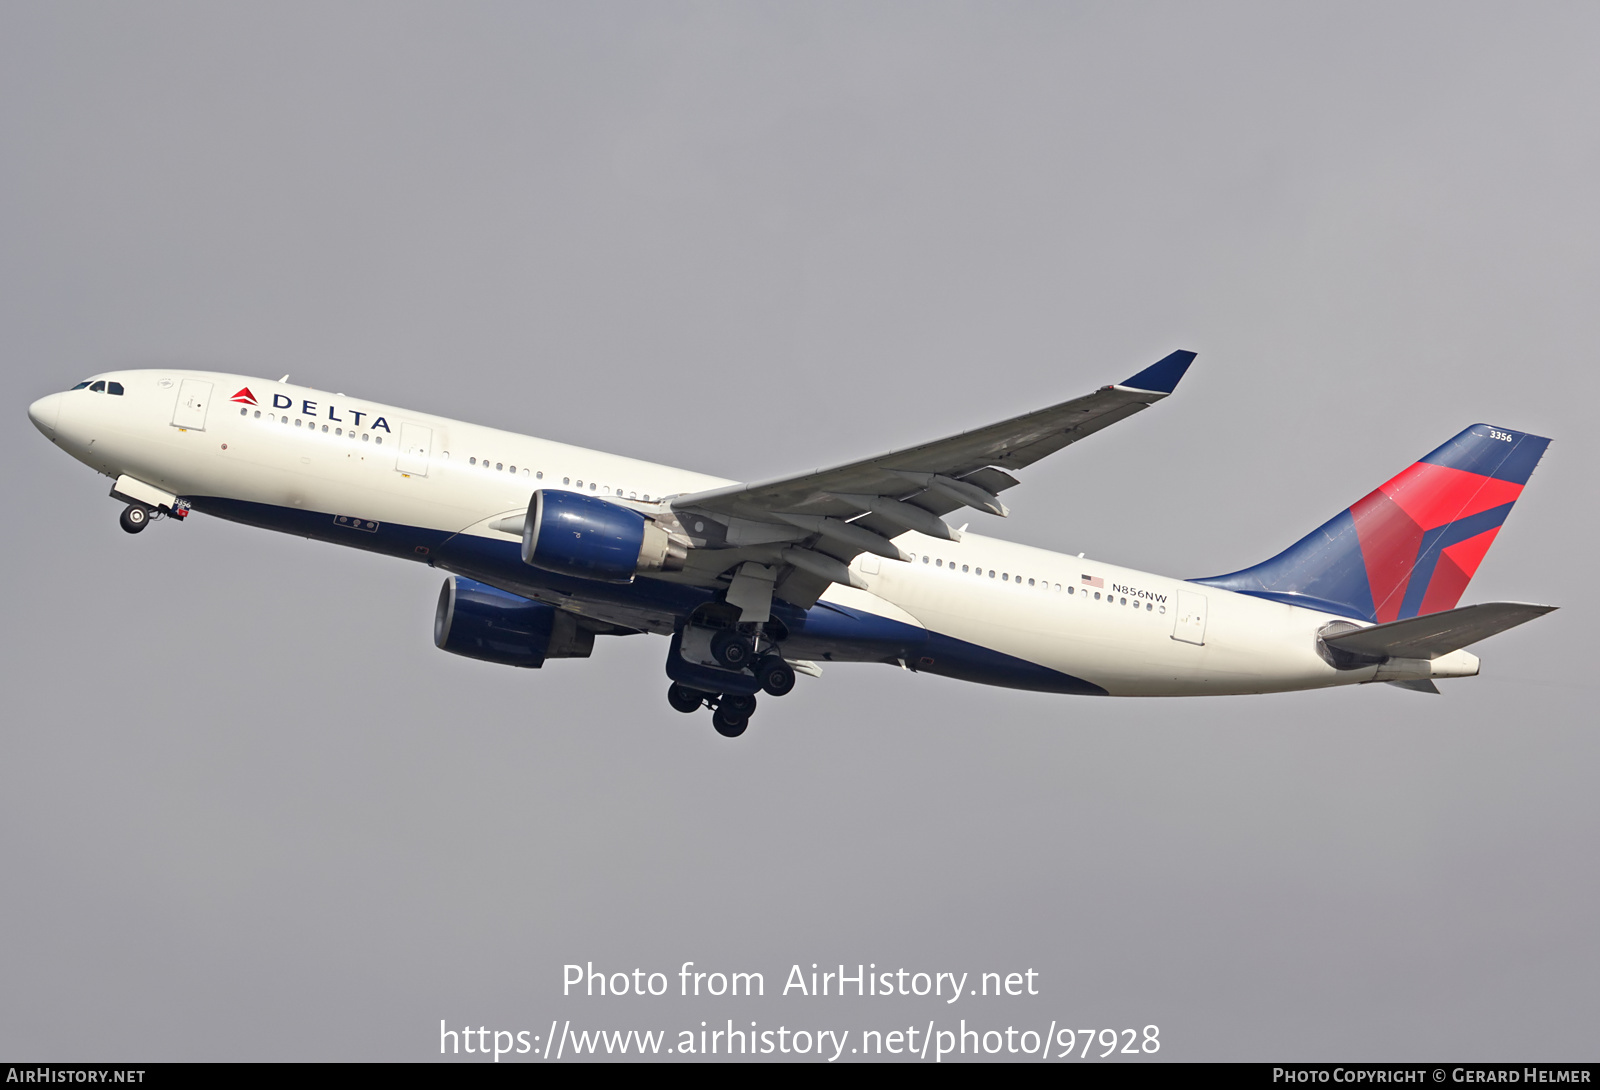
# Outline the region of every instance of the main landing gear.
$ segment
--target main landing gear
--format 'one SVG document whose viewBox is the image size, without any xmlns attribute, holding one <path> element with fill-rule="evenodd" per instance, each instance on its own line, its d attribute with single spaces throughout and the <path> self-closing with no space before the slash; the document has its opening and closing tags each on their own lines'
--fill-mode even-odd
<svg viewBox="0 0 1600 1090">
<path fill-rule="evenodd" d="M 736 670 L 745 667 L 755 655 L 755 646 L 750 637 L 734 628 L 718 630 L 710 640 L 710 649 L 713 656 L 723 667 Z"/>
<path fill-rule="evenodd" d="M 792 691 L 797 680 L 794 668 L 784 659 L 770 633 L 758 629 L 753 633 L 734 626 L 716 629 L 692 626 L 675 634 L 667 673 L 675 679 L 667 692 L 668 704 L 681 713 L 690 714 L 704 707 L 712 710 L 713 726 L 720 735 L 731 738 L 743 735 L 757 706 L 757 692 L 780 698 Z"/>
<path fill-rule="evenodd" d="M 677 711 L 688 714 L 705 707 L 712 708 L 712 724 L 719 735 L 730 738 L 738 737 L 744 733 L 757 705 L 757 697 L 752 694 L 725 694 L 711 693 L 691 688 L 679 682 L 674 682 L 668 689 L 668 702 Z"/>
</svg>

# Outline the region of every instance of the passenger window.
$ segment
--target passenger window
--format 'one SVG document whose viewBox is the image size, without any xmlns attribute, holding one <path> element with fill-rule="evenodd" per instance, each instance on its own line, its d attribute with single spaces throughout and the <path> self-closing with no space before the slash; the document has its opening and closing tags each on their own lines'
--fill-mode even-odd
<svg viewBox="0 0 1600 1090">
<path fill-rule="evenodd" d="M 361 439 L 364 443 L 370 441 L 370 433 L 362 433 Z"/>
<path fill-rule="evenodd" d="M 931 558 L 925 554 L 922 558 L 922 561 L 925 565 L 929 563 Z"/>
<path fill-rule="evenodd" d="M 592 481 L 588 488 L 592 492 L 596 490 L 596 486 Z"/>
<path fill-rule="evenodd" d="M 1101 600 L 1101 594 L 1097 590 L 1094 594 L 1094 600 Z"/>
<path fill-rule="evenodd" d="M 1075 594 L 1075 588 L 1069 585 L 1066 589 L 1068 594 Z M 1059 592 L 1060 588 L 1060 584 L 1056 584 L 1056 588 Z"/>
<path fill-rule="evenodd" d="M 322 425 L 320 430 L 324 433 L 329 433 L 329 425 Z"/>
<path fill-rule="evenodd" d="M 992 579 L 995 578 L 995 570 L 991 569 L 988 572 L 988 577 Z"/>
<path fill-rule="evenodd" d="M 503 463 L 496 462 L 495 467 L 497 471 L 503 471 Z"/>
<path fill-rule="evenodd" d="M 303 422 L 301 418 L 296 418 L 294 421 L 294 426 L 298 428 L 302 426 Z"/>
<path fill-rule="evenodd" d="M 476 457 L 469 457 L 469 464 L 474 466 L 478 463 Z"/>
<path fill-rule="evenodd" d="M 1147 612 L 1153 609 L 1152 603 L 1146 602 L 1145 607 Z"/>
<path fill-rule="evenodd" d="M 374 437 L 375 445 L 381 445 L 383 441 L 383 437 L 380 435 Z"/>
<path fill-rule="evenodd" d="M 104 392 L 106 384 L 103 380 L 94 382 L 89 388 L 91 392 Z"/>
<path fill-rule="evenodd" d="M 1028 584 L 1030 587 L 1035 585 L 1035 581 L 1032 577 L 1028 579 Z"/>
<path fill-rule="evenodd" d="M 968 571 L 968 565 L 962 565 L 962 570 L 964 573 Z"/>
<path fill-rule="evenodd" d="M 514 475 L 516 472 L 516 468 L 513 464 L 509 468 L 509 472 Z"/>
<path fill-rule="evenodd" d="M 112 381 L 107 383 L 107 391 L 110 395 L 121 396 L 124 394 L 124 387 L 118 382 Z"/>
<path fill-rule="evenodd" d="M 260 419 L 261 415 L 260 411 L 257 409 L 254 413 L 254 419 Z"/>
<path fill-rule="evenodd" d="M 562 480 L 563 485 L 570 485 L 570 478 L 566 477 L 563 477 Z"/>
<path fill-rule="evenodd" d="M 1002 581 L 1009 581 L 1009 577 L 1008 573 L 1002 573 Z"/>
<path fill-rule="evenodd" d="M 535 478 L 542 480 L 543 476 L 542 470 L 540 471 L 536 471 Z"/>
<path fill-rule="evenodd" d="M 241 408 L 240 414 L 242 417 L 247 416 L 250 410 L 247 408 Z"/>
<path fill-rule="evenodd" d="M 342 428 L 336 428 L 334 432 L 335 436 L 343 436 Z"/>
</svg>

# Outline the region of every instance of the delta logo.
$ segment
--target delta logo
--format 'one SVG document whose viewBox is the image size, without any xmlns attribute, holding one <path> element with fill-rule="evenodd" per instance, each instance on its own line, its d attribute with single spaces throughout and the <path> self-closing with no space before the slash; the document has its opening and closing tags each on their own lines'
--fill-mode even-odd
<svg viewBox="0 0 1600 1090">
<path fill-rule="evenodd" d="M 248 387 L 244 387 L 237 392 L 228 400 L 253 406 L 259 404 Z"/>
</svg>

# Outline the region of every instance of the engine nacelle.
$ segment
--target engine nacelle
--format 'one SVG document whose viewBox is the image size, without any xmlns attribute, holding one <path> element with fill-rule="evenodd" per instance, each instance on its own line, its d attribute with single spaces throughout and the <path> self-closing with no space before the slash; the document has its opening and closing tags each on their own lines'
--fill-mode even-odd
<svg viewBox="0 0 1600 1090">
<path fill-rule="evenodd" d="M 587 658 L 592 651 L 595 632 L 579 627 L 574 616 L 554 607 L 517 596 L 464 577 L 454 576 L 444 580 L 434 622 L 434 642 L 441 650 L 471 658 L 512 666 L 538 668 L 549 658 Z"/>
<path fill-rule="evenodd" d="M 681 570 L 687 549 L 672 540 L 667 531 L 641 512 L 600 498 L 567 491 L 541 489 L 534 492 L 524 524 L 521 555 L 524 562 L 541 569 L 575 577 L 615 582 L 630 582 L 640 572 Z"/>
</svg>

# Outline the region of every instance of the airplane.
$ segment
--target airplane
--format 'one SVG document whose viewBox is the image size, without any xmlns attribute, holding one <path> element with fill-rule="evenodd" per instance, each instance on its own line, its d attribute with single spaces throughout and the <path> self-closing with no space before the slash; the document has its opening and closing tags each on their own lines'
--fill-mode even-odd
<svg viewBox="0 0 1600 1090">
<path fill-rule="evenodd" d="M 829 663 L 870 662 L 993 686 L 1065 694 L 1140 696 L 1254 694 L 1377 682 L 1438 694 L 1436 680 L 1477 675 L 1480 660 L 1464 648 L 1556 607 L 1509 602 L 1457 604 L 1549 443 L 1546 437 L 1475 423 L 1270 559 L 1217 577 L 1175 579 L 967 532 L 945 521 L 953 512 L 1009 513 L 1000 496 L 1030 464 L 1143 411 L 1173 393 L 1196 355 L 1178 350 L 1124 380 L 1070 400 L 947 438 L 792 476 L 741 483 L 280 381 L 180 368 L 107 372 L 33 402 L 29 418 L 56 446 L 112 480 L 123 530 L 139 534 L 154 520 L 182 521 L 194 512 L 425 564 L 445 572 L 432 632 L 440 650 L 493 663 L 536 669 L 553 659 L 589 657 L 597 637 L 649 633 L 667 636 L 668 703 L 682 713 L 708 708 L 719 735 L 743 735 L 760 695 L 781 697 Z"/>
</svg>

